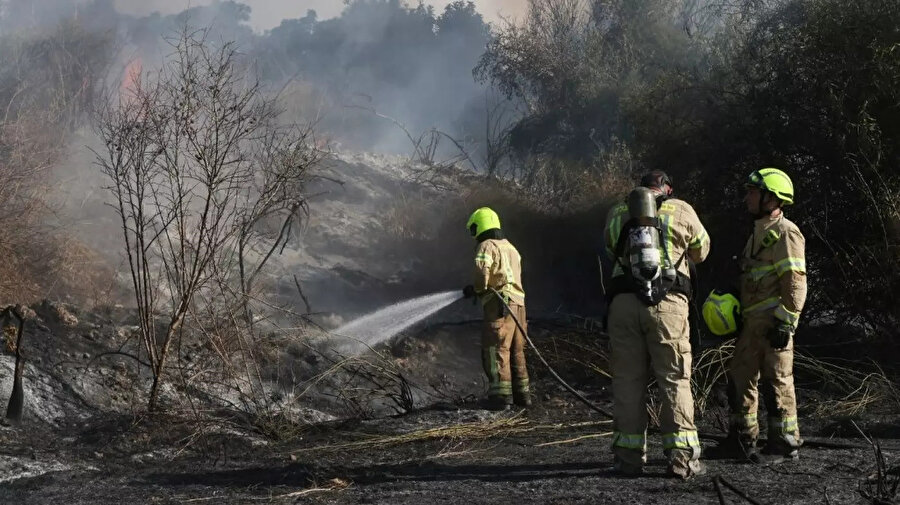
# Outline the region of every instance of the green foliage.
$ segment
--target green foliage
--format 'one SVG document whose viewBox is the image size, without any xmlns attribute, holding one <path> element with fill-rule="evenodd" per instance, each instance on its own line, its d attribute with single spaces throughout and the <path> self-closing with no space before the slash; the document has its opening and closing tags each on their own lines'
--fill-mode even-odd
<svg viewBox="0 0 900 505">
<path fill-rule="evenodd" d="M 720 279 L 745 241 L 749 222 L 741 200 L 741 181 L 751 170 L 765 166 L 778 166 L 793 176 L 799 200 L 788 212 L 808 237 L 811 295 L 807 315 L 855 322 L 871 328 L 889 329 L 900 313 L 890 294 L 900 289 L 900 200 L 895 189 L 900 185 L 900 99 L 900 3 L 879 1 L 797 0 L 778 2 L 743 2 L 738 5 L 710 2 L 532 0 L 532 11 L 523 25 L 510 27 L 498 35 L 479 65 L 480 75 L 511 95 L 522 97 L 529 105 L 528 115 L 512 129 L 509 141 L 522 159 L 544 158 L 594 160 L 624 141 L 638 169 L 662 168 L 674 175 L 680 195 L 696 203 L 714 238 L 714 256 L 706 269 Z"/>
<path fill-rule="evenodd" d="M 521 98 L 528 105 L 529 115 L 512 130 L 509 141 L 519 155 L 545 154 L 588 161 L 601 152 L 613 147 L 620 140 L 630 141 L 633 135 L 632 124 L 624 114 L 626 103 L 653 83 L 665 72 L 685 68 L 692 58 L 690 38 L 679 28 L 674 11 L 666 2 L 650 0 L 630 1 L 602 0 L 530 0 L 531 10 L 523 25 L 509 27 L 497 34 L 475 70 L 478 76 L 493 83 L 509 96 Z"/>
</svg>

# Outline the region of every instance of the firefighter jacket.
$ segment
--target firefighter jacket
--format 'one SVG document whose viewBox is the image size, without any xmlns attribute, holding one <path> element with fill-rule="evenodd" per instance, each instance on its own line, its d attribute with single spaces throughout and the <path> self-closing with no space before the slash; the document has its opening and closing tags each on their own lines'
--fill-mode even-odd
<svg viewBox="0 0 900 505">
<path fill-rule="evenodd" d="M 475 257 L 475 278 L 474 287 L 483 304 L 490 301 L 492 294 L 487 288 L 492 288 L 499 292 L 508 303 L 524 306 L 525 294 L 523 289 L 521 273 L 521 256 L 515 247 L 506 239 L 487 239 L 478 244 Z"/>
<path fill-rule="evenodd" d="M 796 328 L 807 294 L 807 288 L 805 254 L 805 239 L 797 226 L 781 214 L 777 217 L 765 217 L 755 221 L 753 233 L 745 246 L 741 261 L 741 300 L 744 317 L 752 317 L 756 314 L 772 314 L 778 320 Z"/>
<path fill-rule="evenodd" d="M 690 268 L 687 261 L 681 261 L 683 256 L 695 263 L 701 263 L 707 256 L 710 249 L 710 238 L 693 208 L 687 202 L 677 199 L 671 198 L 664 201 L 658 208 L 658 216 L 660 227 L 660 247 L 664 248 L 662 257 L 667 258 L 670 266 L 678 265 L 678 272 L 688 277 L 690 276 Z M 612 274 L 613 280 L 625 274 L 615 252 L 622 229 L 630 218 L 627 203 L 621 203 L 609 211 L 604 232 L 606 254 L 614 261 Z"/>
</svg>

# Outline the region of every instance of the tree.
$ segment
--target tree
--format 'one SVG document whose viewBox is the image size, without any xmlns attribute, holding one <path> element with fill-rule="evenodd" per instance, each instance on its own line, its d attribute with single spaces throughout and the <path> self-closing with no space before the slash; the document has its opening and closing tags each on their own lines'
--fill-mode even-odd
<svg viewBox="0 0 900 505">
<path fill-rule="evenodd" d="M 321 153 L 313 147 L 311 127 L 280 126 L 274 100 L 263 95 L 258 84 L 244 75 L 238 53 L 232 42 L 213 47 L 206 39 L 207 32 L 184 29 L 179 36 L 169 41 L 174 52 L 159 71 L 130 76 L 132 84 L 122 95 L 112 96 L 96 111 L 95 126 L 107 149 L 97 152 L 97 164 L 112 183 L 110 189 L 119 215 L 140 322 L 141 339 L 152 368 L 153 379 L 147 406 L 155 410 L 172 342 L 184 331 L 185 321 L 203 300 L 226 298 L 225 310 L 252 321 L 248 303 L 254 278 L 285 236 L 290 224 L 306 206 L 302 188 Z M 266 232 L 268 221 L 279 216 L 285 223 L 274 236 Z M 272 243 L 260 253 L 254 251 L 267 237 Z M 162 328 L 157 329 L 157 316 L 164 316 Z"/>
</svg>

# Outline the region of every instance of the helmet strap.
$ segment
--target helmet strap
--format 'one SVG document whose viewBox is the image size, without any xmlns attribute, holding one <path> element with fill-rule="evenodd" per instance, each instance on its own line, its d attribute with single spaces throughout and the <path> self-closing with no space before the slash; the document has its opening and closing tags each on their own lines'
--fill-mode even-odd
<svg viewBox="0 0 900 505">
<path fill-rule="evenodd" d="M 774 217 L 780 213 L 782 205 L 780 199 L 777 198 L 776 195 L 767 189 L 761 188 L 758 204 L 758 212 L 754 217 L 757 219 L 768 217 Z M 776 202 L 776 206 L 769 209 L 766 208 L 768 203 L 773 201 Z"/>
</svg>

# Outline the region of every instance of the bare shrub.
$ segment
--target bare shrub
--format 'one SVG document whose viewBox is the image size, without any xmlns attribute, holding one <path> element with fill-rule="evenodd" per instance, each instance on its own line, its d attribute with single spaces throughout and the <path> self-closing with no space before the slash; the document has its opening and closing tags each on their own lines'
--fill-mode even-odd
<svg viewBox="0 0 900 505">
<path fill-rule="evenodd" d="M 238 358 L 249 364 L 252 360 L 250 344 L 240 339 L 252 337 L 253 315 L 250 306 L 255 280 L 269 259 L 287 239 L 292 225 L 306 209 L 303 187 L 309 176 L 308 171 L 323 155 L 314 146 L 311 126 L 280 125 L 274 99 L 264 97 L 259 84 L 244 73 L 239 53 L 232 42 L 215 46 L 207 41 L 205 31 L 185 29 L 170 41 L 173 53 L 160 70 L 136 76 L 133 87 L 123 95 L 110 96 L 96 109 L 95 126 L 107 149 L 97 153 L 97 164 L 112 183 L 111 190 L 120 219 L 140 321 L 142 344 L 152 366 L 154 380 L 149 393 L 148 407 L 155 409 L 172 343 L 183 338 L 188 317 L 198 327 L 210 328 L 222 341 L 236 339 L 244 354 Z M 226 363 L 235 349 L 209 340 Z M 157 330 L 156 316 L 164 317 L 164 327 Z M 222 334 L 224 327 L 234 334 Z"/>
<path fill-rule="evenodd" d="M 73 239 L 63 231 L 50 229 L 44 222 L 52 209 L 46 197 L 51 191 L 52 171 L 67 151 L 71 133 L 82 117 L 82 111 L 89 105 L 98 76 L 103 74 L 111 53 L 112 44 L 109 37 L 84 31 L 74 21 L 68 21 L 51 33 L 0 37 L 0 180 L 0 229 L 4 230 L 0 245 L 0 297 L 27 302 L 41 297 L 85 294 L 77 289 L 67 293 L 67 288 L 83 285 L 88 276 L 95 280 L 106 272 L 99 263 L 86 264 L 81 260 L 92 253 L 84 248 L 69 249 Z"/>
</svg>

